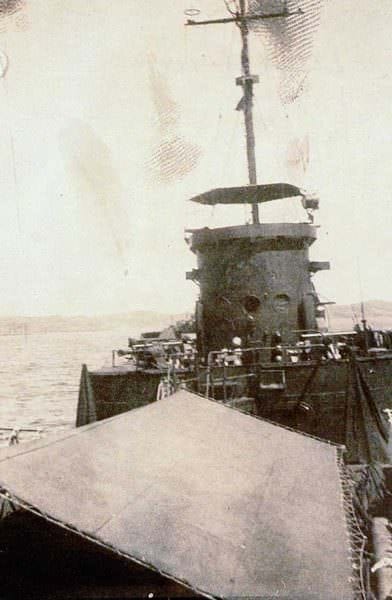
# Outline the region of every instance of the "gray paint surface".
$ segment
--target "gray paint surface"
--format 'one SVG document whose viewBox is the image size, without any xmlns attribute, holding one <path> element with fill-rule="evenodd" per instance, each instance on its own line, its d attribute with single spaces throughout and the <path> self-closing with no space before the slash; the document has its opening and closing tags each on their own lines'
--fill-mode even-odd
<svg viewBox="0 0 392 600">
<path fill-rule="evenodd" d="M 171 397 L 113 418 L 80 428 L 69 434 L 5 450 L 0 456 L 0 483 L 11 493 L 51 516 L 138 560 L 145 562 L 192 587 L 208 594 L 230 598 L 234 597 L 347 600 L 352 597 L 348 540 L 335 447 L 257 419 L 181 390 Z"/>
</svg>

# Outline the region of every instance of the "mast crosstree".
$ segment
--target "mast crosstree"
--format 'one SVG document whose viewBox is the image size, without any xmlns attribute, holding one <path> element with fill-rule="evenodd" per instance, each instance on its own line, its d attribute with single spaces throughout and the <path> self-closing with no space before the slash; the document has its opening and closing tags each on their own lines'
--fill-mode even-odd
<svg viewBox="0 0 392 600">
<path fill-rule="evenodd" d="M 235 23 L 240 29 L 242 43 L 241 58 L 241 63 L 242 75 L 236 78 L 236 84 L 241 86 L 243 90 L 243 96 L 236 109 L 243 110 L 246 136 L 247 162 L 249 185 L 257 185 L 257 170 L 255 148 L 255 139 L 253 117 L 253 85 L 259 81 L 258 75 L 251 75 L 250 65 L 248 35 L 249 37 L 249 22 L 259 20 L 282 18 L 301 12 L 300 9 L 295 12 L 289 12 L 284 1 L 282 10 L 278 12 L 262 14 L 252 14 L 248 12 L 247 0 L 239 0 L 237 12 L 229 10 L 233 16 L 226 18 L 198 21 L 191 19 L 187 20 L 186 25 L 190 26 Z M 260 224 L 258 203 L 252 201 L 251 206 L 253 224 Z"/>
</svg>

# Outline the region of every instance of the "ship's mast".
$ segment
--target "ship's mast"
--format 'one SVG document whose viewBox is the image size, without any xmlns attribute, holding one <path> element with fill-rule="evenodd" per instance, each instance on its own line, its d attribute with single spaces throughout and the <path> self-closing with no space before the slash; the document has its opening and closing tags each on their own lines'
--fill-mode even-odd
<svg viewBox="0 0 392 600">
<path fill-rule="evenodd" d="M 242 72 L 242 76 L 236 80 L 237 85 L 242 85 L 244 94 L 243 99 L 244 109 L 243 107 L 246 135 L 247 159 L 249 184 L 253 185 L 257 184 L 257 175 L 255 149 L 255 140 L 253 118 L 253 84 L 258 82 L 257 76 L 252 76 L 250 72 L 249 50 L 248 41 L 249 30 L 246 15 L 246 0 L 240 0 L 240 11 L 238 24 L 240 29 L 242 42 L 241 60 Z M 259 224 L 259 208 L 257 203 L 252 203 L 252 220 L 253 224 Z"/>
<path fill-rule="evenodd" d="M 233 17 L 212 20 L 200 21 L 188 20 L 186 25 L 201 25 L 234 23 L 239 27 L 242 41 L 241 59 L 242 75 L 236 79 L 236 84 L 242 86 L 243 90 L 243 97 L 237 108 L 243 109 L 245 123 L 247 158 L 248 173 L 249 185 L 257 185 L 257 174 L 255 148 L 255 140 L 253 118 L 253 85 L 258 82 L 258 76 L 252 75 L 250 71 L 249 48 L 248 40 L 249 32 L 249 21 L 286 17 L 294 13 L 289 13 L 284 2 L 282 11 L 271 14 L 249 14 L 247 8 L 247 0 L 238 0 L 238 9 L 236 12 L 229 10 Z M 258 204 L 255 202 L 251 204 L 253 224 L 259 224 L 259 213 Z"/>
</svg>

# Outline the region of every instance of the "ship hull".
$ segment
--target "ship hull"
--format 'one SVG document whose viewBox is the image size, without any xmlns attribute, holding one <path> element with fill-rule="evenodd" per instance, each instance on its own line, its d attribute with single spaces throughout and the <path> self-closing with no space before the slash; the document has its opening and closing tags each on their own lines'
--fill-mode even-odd
<svg viewBox="0 0 392 600">
<path fill-rule="evenodd" d="M 280 364 L 268 362 L 250 366 L 216 366 L 209 368 L 201 368 L 189 387 L 198 393 L 228 404 L 240 410 L 281 423 L 312 435 L 347 446 L 347 461 L 353 463 L 368 462 L 369 456 L 364 456 L 368 436 L 372 434 L 372 419 L 375 409 L 380 414 L 386 409 L 392 409 L 391 385 L 392 381 L 392 353 L 384 356 L 356 358 L 354 373 L 352 361 L 348 359 Z M 80 394 L 78 410 L 78 424 L 82 425 L 94 420 L 101 420 L 156 401 L 159 385 L 164 373 L 158 370 L 137 370 L 130 368 L 114 368 L 88 373 L 92 395 L 88 400 L 95 405 L 95 417 L 89 420 L 86 395 Z M 370 415 L 362 412 L 365 430 L 357 425 L 362 393 L 365 397 Z M 182 372 L 178 378 L 192 379 L 188 373 L 186 378 Z M 361 378 L 360 386 L 355 373 Z"/>
</svg>

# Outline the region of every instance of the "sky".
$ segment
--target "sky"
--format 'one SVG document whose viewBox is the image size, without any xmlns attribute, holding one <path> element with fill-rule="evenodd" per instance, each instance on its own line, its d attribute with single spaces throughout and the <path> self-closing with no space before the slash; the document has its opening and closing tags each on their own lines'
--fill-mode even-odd
<svg viewBox="0 0 392 600">
<path fill-rule="evenodd" d="M 185 272 L 197 265 L 184 240 L 186 228 L 242 223 L 249 219 L 248 208 L 224 209 L 192 206 L 188 198 L 215 187 L 246 184 L 242 112 L 234 110 L 242 94 L 233 79 L 240 74 L 238 32 L 233 25 L 185 28 L 185 9 L 198 9 L 200 19 L 227 15 L 222 0 L 148 0 L 20 0 L 20 10 L 0 17 L 0 195 L 2 206 L 0 243 L 1 315 L 50 315 L 103 314 L 145 310 L 174 313 L 191 311 L 198 292 L 194 283 L 185 280 Z M 391 57 L 392 3 L 388 0 L 326 0 L 314 42 L 305 91 L 296 103 L 284 106 L 278 96 L 279 73 L 271 63 L 261 35 L 251 34 L 252 71 L 260 75 L 260 84 L 256 86 L 255 113 L 259 182 L 287 181 L 317 192 L 320 198 L 318 241 L 311 250 L 311 259 L 331 261 L 331 271 L 317 274 L 313 280 L 323 299 L 343 303 L 392 298 L 391 255 L 391 163 L 392 90 Z M 261 220 L 304 220 L 304 216 L 296 200 L 261 209 Z M 309 143 L 309 162 L 292 159 L 292 148 Z"/>
</svg>

